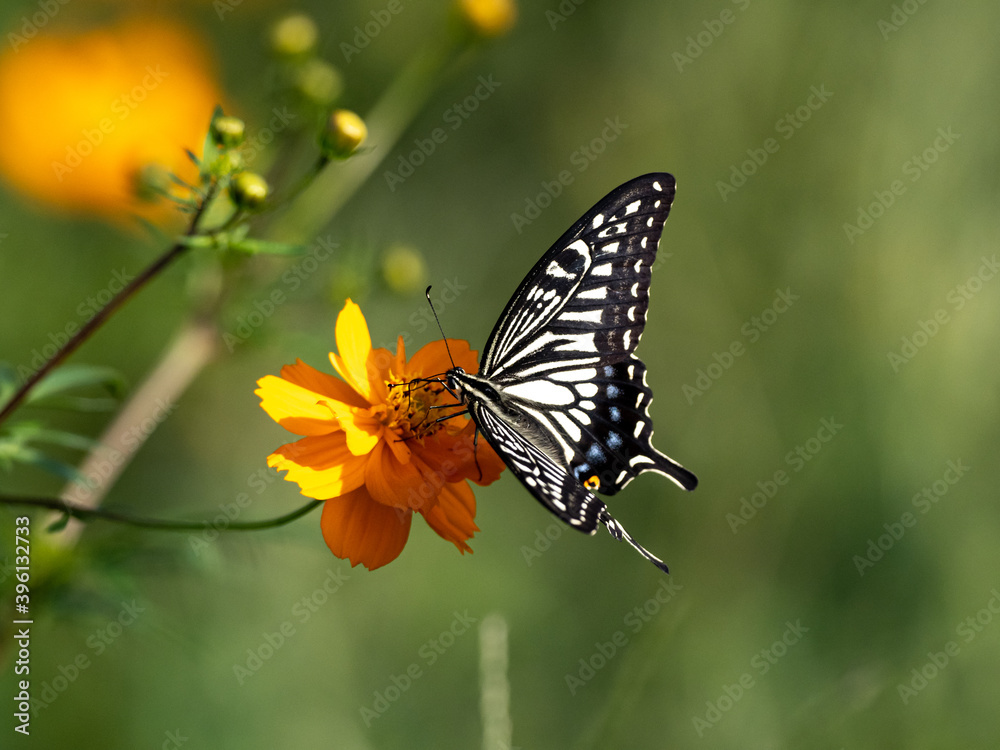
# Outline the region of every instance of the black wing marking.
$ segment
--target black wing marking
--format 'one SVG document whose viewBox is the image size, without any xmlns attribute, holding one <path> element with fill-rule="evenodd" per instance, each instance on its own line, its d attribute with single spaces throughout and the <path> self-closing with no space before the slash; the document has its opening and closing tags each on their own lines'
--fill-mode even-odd
<svg viewBox="0 0 1000 750">
<path fill-rule="evenodd" d="M 614 495 L 643 471 L 653 471 L 665 475 L 685 490 L 692 490 L 698 485 L 696 476 L 673 460 L 655 449 L 651 443 L 653 429 L 648 410 L 653 395 L 645 380 L 646 366 L 633 355 L 619 364 L 556 371 L 549 374 L 550 379 L 573 391 L 574 401 L 569 407 L 548 411 L 540 404 L 530 404 L 511 398 L 508 403 L 532 414 L 537 421 L 541 415 L 550 424 L 572 474 L 591 489 L 607 495 Z M 517 388 L 518 393 L 530 394 L 530 388 Z"/>
<path fill-rule="evenodd" d="M 472 415 L 488 441 L 510 470 L 533 496 L 550 511 L 572 527 L 591 535 L 595 533 L 598 523 L 602 523 L 616 539 L 626 541 L 644 557 L 665 572 L 669 572 L 666 564 L 635 541 L 618 521 L 610 515 L 605 504 L 569 474 L 565 468 L 503 420 L 494 414 L 486 403 L 476 400 L 469 403 Z"/>
<path fill-rule="evenodd" d="M 485 346 L 480 373 L 499 382 L 523 379 L 532 373 L 542 372 L 556 362 L 577 359 L 595 359 L 602 364 L 620 361 L 635 349 L 645 324 L 651 271 L 662 230 L 675 193 L 675 179 L 667 173 L 654 173 L 631 180 L 608 194 L 575 223 L 537 262 L 507 304 Z"/>
</svg>

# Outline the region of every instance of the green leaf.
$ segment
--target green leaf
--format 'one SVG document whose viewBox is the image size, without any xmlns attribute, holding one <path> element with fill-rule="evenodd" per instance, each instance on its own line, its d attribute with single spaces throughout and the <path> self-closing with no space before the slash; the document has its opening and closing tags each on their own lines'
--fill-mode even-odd
<svg viewBox="0 0 1000 750">
<path fill-rule="evenodd" d="M 120 404 L 119 399 L 111 397 L 105 398 L 88 397 L 64 395 L 55 395 L 46 399 L 44 403 L 45 408 L 89 413 L 114 411 Z"/>
<path fill-rule="evenodd" d="M 61 531 L 66 527 L 71 517 L 69 513 L 64 513 L 62 516 L 50 524 L 46 529 L 47 532 L 54 533 Z"/>
<path fill-rule="evenodd" d="M 103 386 L 114 395 L 119 396 L 126 392 L 125 384 L 121 374 L 113 368 L 93 365 L 66 365 L 56 369 L 44 378 L 27 396 L 26 403 L 37 403 L 70 390 L 83 387 L 96 386 Z"/>
<path fill-rule="evenodd" d="M 178 243 L 190 248 L 213 248 L 218 245 L 219 239 L 219 235 L 186 235 L 178 238 Z"/>
<path fill-rule="evenodd" d="M 6 362 L 0 362 L 0 406 L 6 403 L 13 395 L 16 391 L 19 385 L 17 374 L 13 366 Z"/>
<path fill-rule="evenodd" d="M 32 442 L 44 443 L 61 446 L 82 451 L 89 451 L 98 445 L 98 441 L 85 436 L 60 430 L 43 429 L 36 430 L 31 437 Z"/>
<path fill-rule="evenodd" d="M 217 118 L 224 116 L 223 108 L 217 104 L 214 109 L 209 121 L 209 124 L 207 129 L 202 151 L 202 162 L 208 164 L 218 155 L 218 150 L 212 137 L 212 125 Z"/>
<path fill-rule="evenodd" d="M 5 451 L 5 456 L 9 461 L 33 466 L 53 475 L 57 476 L 66 481 L 82 480 L 82 476 L 77 468 L 52 458 L 37 449 L 24 445 L 18 445 L 9 442 L 6 447 L 14 449 Z"/>
<path fill-rule="evenodd" d="M 230 244 L 241 241 L 246 237 L 250 230 L 250 226 L 249 223 L 244 223 L 237 226 L 229 232 Z"/>
<path fill-rule="evenodd" d="M 302 254 L 307 249 L 307 245 L 297 244 L 292 244 L 252 238 L 246 238 L 239 241 L 230 243 L 230 248 L 251 254 L 258 254 L 260 253 L 282 255 L 293 255 Z"/>
</svg>

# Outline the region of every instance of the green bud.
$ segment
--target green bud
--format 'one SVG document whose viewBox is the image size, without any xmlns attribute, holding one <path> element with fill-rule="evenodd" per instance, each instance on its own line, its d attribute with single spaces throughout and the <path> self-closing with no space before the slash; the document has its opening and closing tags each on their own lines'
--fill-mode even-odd
<svg viewBox="0 0 1000 750">
<path fill-rule="evenodd" d="M 363 120 L 355 113 L 349 110 L 337 109 L 332 112 L 322 133 L 320 146 L 325 157 L 332 158 L 346 158 L 355 152 L 367 137 L 367 128 Z"/>
<path fill-rule="evenodd" d="M 303 64 L 295 73 L 295 88 L 301 95 L 309 101 L 324 107 L 328 106 L 338 98 L 343 90 L 343 82 L 340 72 L 332 65 L 320 59 L 311 59 Z"/>
<path fill-rule="evenodd" d="M 305 55 L 312 51 L 316 45 L 318 37 L 318 29 L 312 18 L 304 14 L 292 14 L 278 21 L 272 28 L 270 34 L 270 42 L 272 50 L 281 57 L 297 57 Z"/>
<path fill-rule="evenodd" d="M 268 196 L 269 188 L 263 177 L 253 172 L 242 172 L 233 178 L 229 186 L 230 195 L 234 203 L 241 209 L 253 211 L 262 208 Z"/>
<path fill-rule="evenodd" d="M 220 148 L 229 149 L 237 147 L 242 143 L 245 133 L 245 124 L 241 119 L 229 116 L 222 116 L 213 120 L 210 131 L 214 143 Z"/>
<path fill-rule="evenodd" d="M 381 262 L 381 271 L 383 279 L 390 290 L 398 294 L 408 294 L 422 288 L 426 285 L 427 271 L 426 264 L 422 255 L 417 249 L 406 245 L 393 245 L 385 253 Z"/>
</svg>

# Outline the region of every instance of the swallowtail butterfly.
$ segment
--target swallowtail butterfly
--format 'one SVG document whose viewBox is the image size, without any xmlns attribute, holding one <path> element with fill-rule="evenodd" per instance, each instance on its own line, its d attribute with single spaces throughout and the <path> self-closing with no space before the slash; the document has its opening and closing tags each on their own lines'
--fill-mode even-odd
<svg viewBox="0 0 1000 750">
<path fill-rule="evenodd" d="M 660 472 L 687 491 L 696 488 L 696 476 L 651 446 L 653 429 L 648 410 L 653 395 L 645 380 L 646 366 L 633 354 L 645 326 L 651 271 L 664 223 L 675 194 L 675 179 L 668 173 L 655 173 L 635 178 L 611 192 L 586 213 L 540 258 L 510 299 L 486 343 L 478 375 L 473 375 L 456 366 L 445 374 L 446 386 L 466 405 L 478 429 L 528 491 L 551 512 L 574 528 L 592 535 L 602 523 L 616 539 L 624 539 L 665 573 L 668 566 L 637 543 L 591 491 L 613 496 L 641 472 Z"/>
</svg>

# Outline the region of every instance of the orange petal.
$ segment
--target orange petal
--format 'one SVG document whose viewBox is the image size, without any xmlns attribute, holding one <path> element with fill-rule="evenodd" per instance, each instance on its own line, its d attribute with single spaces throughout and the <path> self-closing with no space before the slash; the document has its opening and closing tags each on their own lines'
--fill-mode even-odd
<svg viewBox="0 0 1000 750">
<path fill-rule="evenodd" d="M 367 406 L 365 399 L 342 380 L 314 368 L 297 358 L 295 365 L 287 365 L 282 368 L 281 373 L 282 378 L 303 387 L 322 395 L 351 405 L 360 407 Z"/>
<path fill-rule="evenodd" d="M 338 422 L 330 408 L 320 402 L 324 397 L 314 391 L 288 380 L 269 375 L 257 380 L 259 388 L 255 392 L 261 399 L 260 405 L 274 421 L 291 432 L 301 435 L 322 435 L 330 433 L 338 429 Z"/>
<path fill-rule="evenodd" d="M 368 369 L 369 355 L 372 349 L 369 329 L 359 306 L 348 299 L 338 316 L 335 331 L 338 354 L 330 353 L 331 361 L 338 374 L 368 402 L 372 403 Z"/>
<path fill-rule="evenodd" d="M 346 435 L 348 449 L 354 456 L 364 456 L 371 452 L 385 432 L 385 428 L 381 420 L 371 413 L 379 407 L 356 408 L 338 401 L 327 401 L 323 403 L 333 414 Z"/>
<path fill-rule="evenodd" d="M 323 537 L 333 554 L 343 559 L 349 559 L 353 567 L 360 563 L 370 570 L 383 566 L 398 557 L 406 543 L 411 526 L 412 512 L 399 510 L 374 501 L 363 487 L 328 501 L 323 506 L 321 525 Z"/>
<path fill-rule="evenodd" d="M 286 470 L 285 479 L 297 483 L 303 495 L 318 499 L 326 499 L 340 496 L 363 485 L 365 476 L 365 468 L 368 458 L 352 455 L 347 446 L 345 433 L 339 431 L 323 436 L 307 436 L 296 442 L 283 446 L 268 457 L 268 465 L 280 471 Z"/>
<path fill-rule="evenodd" d="M 463 368 L 466 372 L 474 374 L 478 371 L 478 360 L 476 351 L 470 350 L 468 342 L 464 340 L 448 339 L 448 348 L 442 340 L 430 342 L 419 350 L 408 363 L 407 368 L 410 377 L 428 377 L 444 373 L 453 367 L 452 358 L 455 365 Z M 447 355 L 450 348 L 451 358 Z"/>
<path fill-rule="evenodd" d="M 455 544 L 463 554 L 467 551 L 471 553 L 472 549 L 465 543 L 479 530 L 474 521 L 476 510 L 476 503 L 473 491 L 465 481 L 445 485 L 440 491 L 437 504 L 432 508 L 421 512 L 429 526 L 442 538 Z"/>
<path fill-rule="evenodd" d="M 433 470 L 443 474 L 447 482 L 456 482 L 465 479 L 473 481 L 481 485 L 487 485 L 497 480 L 506 466 L 481 434 L 475 439 L 475 425 L 470 421 L 462 431 L 455 433 L 440 432 L 431 439 L 414 448 L 421 461 L 426 462 Z M 474 443 L 477 449 L 473 452 Z"/>
<path fill-rule="evenodd" d="M 417 509 L 431 506 L 435 503 L 439 486 L 427 481 L 414 462 L 406 464 L 399 462 L 392 451 L 384 441 L 379 443 L 370 455 L 365 474 L 365 484 L 374 499 L 381 503 L 403 509 Z"/>
</svg>

